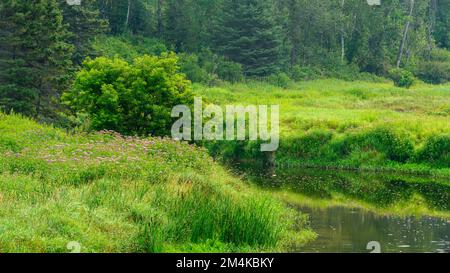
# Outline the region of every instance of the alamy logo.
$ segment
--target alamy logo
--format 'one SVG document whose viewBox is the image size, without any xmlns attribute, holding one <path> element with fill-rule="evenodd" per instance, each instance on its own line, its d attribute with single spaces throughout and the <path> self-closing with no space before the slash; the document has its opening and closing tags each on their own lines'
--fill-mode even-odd
<svg viewBox="0 0 450 273">
<path fill-rule="evenodd" d="M 277 150 L 279 146 L 279 105 L 273 105 L 269 106 L 265 105 L 251 105 L 247 106 L 237 105 L 227 105 L 225 108 L 225 114 L 221 107 L 216 105 L 208 105 L 204 110 L 202 98 L 196 97 L 194 101 L 193 125 L 194 129 L 192 133 L 192 113 L 190 108 L 185 105 L 177 105 L 172 110 L 171 116 L 174 118 L 179 118 L 173 125 L 171 130 L 172 138 L 176 140 L 187 140 L 191 142 L 192 138 L 197 141 L 203 140 L 216 141 L 242 141 L 246 140 L 268 142 L 261 144 L 261 151 L 266 152 L 272 152 Z M 270 123 L 269 120 L 269 109 L 270 111 Z"/>
<path fill-rule="evenodd" d="M 81 5 L 81 0 L 66 0 L 66 2 L 67 4 L 72 6 L 75 5 Z"/>
<path fill-rule="evenodd" d="M 381 5 L 381 0 L 367 0 L 368 5 L 373 6 L 377 5 Z"/>
</svg>

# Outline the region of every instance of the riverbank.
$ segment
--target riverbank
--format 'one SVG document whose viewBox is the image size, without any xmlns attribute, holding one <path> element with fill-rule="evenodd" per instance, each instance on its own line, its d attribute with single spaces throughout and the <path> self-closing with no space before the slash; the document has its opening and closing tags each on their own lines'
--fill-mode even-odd
<svg viewBox="0 0 450 273">
<path fill-rule="evenodd" d="M 0 252 L 70 252 L 69 246 L 80 246 L 80 252 L 244 252 L 281 251 L 292 245 L 301 245 L 315 238 L 315 234 L 308 228 L 307 216 L 288 208 L 280 201 L 233 176 L 215 162 L 203 149 L 166 139 L 125 137 L 111 132 L 68 134 L 58 129 L 40 125 L 31 120 L 15 115 L 0 114 Z"/>
<path fill-rule="evenodd" d="M 276 154 L 276 165 L 294 165 L 324 169 L 370 170 L 376 172 L 389 171 L 450 177 L 450 85 L 436 85 L 417 84 L 409 89 L 399 88 L 388 82 L 348 82 L 340 80 L 326 79 L 291 84 L 288 88 L 284 89 L 263 83 L 227 84 L 220 87 L 207 87 L 200 85 L 194 85 L 195 94 L 205 98 L 208 102 L 224 106 L 228 104 L 249 105 L 280 105 L 280 147 Z M 227 159 L 254 159 L 255 155 L 264 158 L 261 154 L 257 155 L 258 146 L 253 143 L 216 143 L 208 146 L 213 155 Z"/>
</svg>

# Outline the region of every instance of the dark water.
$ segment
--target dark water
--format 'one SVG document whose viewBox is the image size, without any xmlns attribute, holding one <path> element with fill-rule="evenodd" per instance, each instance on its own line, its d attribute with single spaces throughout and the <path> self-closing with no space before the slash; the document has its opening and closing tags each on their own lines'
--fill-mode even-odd
<svg viewBox="0 0 450 273">
<path fill-rule="evenodd" d="M 387 253 L 405 253 L 409 252 L 418 253 L 427 252 L 450 253 L 450 222 L 438 218 L 426 217 L 417 218 L 411 217 L 404 218 L 383 216 L 377 215 L 373 213 L 350 208 L 336 207 L 320 210 L 302 207 L 298 208 L 303 212 L 309 213 L 310 216 L 311 226 L 318 235 L 318 238 L 307 246 L 297 249 L 292 249 L 293 252 L 323 252 L 344 253 L 348 252 L 355 253 L 368 253 L 373 251 L 373 247 L 368 249 L 369 242 L 379 242 L 380 252 Z"/>
<path fill-rule="evenodd" d="M 307 246 L 291 250 L 295 252 L 361 252 L 366 253 L 374 251 L 387 252 L 439 252 L 450 253 L 450 220 L 431 217 L 401 217 L 380 215 L 366 210 L 344 207 L 335 207 L 320 209 L 293 205 L 296 209 L 310 215 L 311 226 L 318 235 L 317 240 Z M 321 171 L 306 169 L 283 169 L 270 174 L 250 175 L 251 179 L 262 187 L 274 189 L 281 189 L 322 200 L 330 199 L 333 194 L 337 194 L 378 207 L 386 207 L 400 202 L 415 202 L 419 198 L 423 205 L 433 210 L 444 211 L 450 211 L 450 181 L 444 179 L 390 174 L 381 175 L 362 173 L 331 171 Z M 375 246 L 368 249 L 369 242 Z"/>
</svg>

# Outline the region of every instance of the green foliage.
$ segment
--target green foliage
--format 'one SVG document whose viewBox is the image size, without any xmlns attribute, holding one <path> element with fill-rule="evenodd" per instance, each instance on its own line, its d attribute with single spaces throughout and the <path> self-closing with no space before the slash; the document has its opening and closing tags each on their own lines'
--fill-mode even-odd
<svg viewBox="0 0 450 273">
<path fill-rule="evenodd" d="M 128 35 L 114 36 L 100 35 L 95 38 L 93 42 L 92 46 L 96 53 L 98 55 L 110 58 L 119 57 L 129 62 L 142 55 L 160 55 L 165 52 L 168 52 L 166 47 L 160 40 L 134 35 L 135 36 Z"/>
<path fill-rule="evenodd" d="M 290 139 L 283 143 L 283 145 L 291 155 L 300 158 L 312 158 L 320 156 L 322 152 L 323 146 L 327 145 L 331 140 L 333 138 L 333 134 L 329 131 L 323 130 L 314 130 L 298 138 Z"/>
<path fill-rule="evenodd" d="M 226 1 L 223 3 L 222 14 L 217 23 L 214 39 L 219 52 L 231 60 L 243 65 L 244 72 L 246 76 L 266 76 L 270 75 L 278 70 L 280 63 L 280 53 L 281 39 L 278 35 L 280 31 L 276 23 L 274 16 L 274 3 L 270 0 L 262 0 L 258 1 L 250 0 L 245 0 L 241 1 Z"/>
<path fill-rule="evenodd" d="M 40 118 L 52 115 L 53 110 L 59 106 L 55 103 L 60 91 L 66 84 L 69 76 L 68 71 L 71 65 L 71 56 L 73 48 L 67 41 L 69 34 L 64 24 L 62 15 L 55 0 L 23 1 L 8 0 L 0 2 L 0 108 L 8 112 L 12 110 L 16 112 Z"/>
<path fill-rule="evenodd" d="M 213 161 L 203 149 L 169 139 L 125 137 L 111 131 L 92 134 L 67 134 L 57 129 L 40 125 L 16 115 L 8 116 L 0 113 L 0 190 L 1 194 L 0 219 L 0 252 L 67 252 L 66 246 L 71 240 L 81 243 L 83 253 L 98 252 L 182 252 L 194 249 L 209 252 L 246 252 L 280 250 L 293 228 L 300 228 L 300 233 L 312 234 L 302 225 L 296 225 L 296 214 L 271 197 L 246 185 L 228 173 Z M 27 147 L 23 151 L 17 147 Z"/>
<path fill-rule="evenodd" d="M 357 169 L 381 171 L 389 169 L 407 172 L 428 173 L 448 175 L 449 169 L 446 160 L 446 149 L 436 148 L 433 162 L 417 155 L 431 136 L 448 135 L 450 131 L 448 120 L 450 100 L 448 85 L 434 86 L 419 83 L 410 90 L 396 87 L 389 81 L 378 82 L 346 81 L 331 79 L 312 80 L 293 83 L 286 89 L 263 83 L 252 82 L 233 84 L 227 84 L 217 87 L 195 86 L 195 93 L 218 105 L 241 104 L 255 104 L 278 105 L 284 110 L 280 112 L 280 147 L 276 154 L 277 162 L 293 162 L 298 165 L 322 168 Z M 221 146 L 207 146 L 212 154 L 221 157 L 238 160 L 242 158 L 246 160 L 262 159 L 262 155 L 253 154 L 249 148 L 250 143 L 231 142 Z"/>
<path fill-rule="evenodd" d="M 434 84 L 441 84 L 450 81 L 450 51 L 443 49 L 434 49 L 431 53 L 430 58 L 419 63 L 415 69 L 415 73 L 417 77 L 426 82 Z"/>
<path fill-rule="evenodd" d="M 314 159 L 322 158 L 325 160 L 340 160 L 351 157 L 358 154 L 363 154 L 368 152 L 375 153 L 385 159 L 403 163 L 407 162 L 413 155 L 414 151 L 414 147 L 410 139 L 405 136 L 401 136 L 390 129 L 386 128 L 379 128 L 358 134 L 350 134 L 337 138 L 332 132 L 324 130 L 314 130 L 298 138 L 292 138 L 288 140 L 283 144 L 282 149 L 293 158 Z"/>
<path fill-rule="evenodd" d="M 247 203 L 235 203 L 234 200 L 201 183 L 202 176 L 192 175 L 183 177 L 179 178 L 181 183 L 193 183 L 191 193 L 183 198 L 181 197 L 172 199 L 174 203 L 169 207 L 173 208 L 169 215 L 176 221 L 172 230 L 173 236 L 188 236 L 192 242 L 197 243 L 204 241 L 205 238 L 212 239 L 217 238 L 219 241 L 236 245 L 274 245 L 280 235 L 280 230 L 270 228 L 276 225 L 277 219 L 273 217 L 274 213 L 280 215 L 281 210 L 275 206 L 271 206 L 263 199 L 250 198 Z M 212 198 L 204 198 L 204 191 L 210 191 Z M 220 223 L 227 223 L 227 225 L 220 225 Z"/>
<path fill-rule="evenodd" d="M 218 66 L 217 69 L 217 74 L 220 79 L 233 83 L 239 82 L 243 80 L 244 76 L 243 75 L 243 70 L 242 65 L 234 62 L 223 60 L 222 60 Z"/>
<path fill-rule="evenodd" d="M 243 80 L 243 73 L 241 65 L 225 59 L 225 58 L 217 55 L 208 50 L 204 50 L 197 54 L 179 54 L 180 58 L 180 70 L 187 75 L 187 78 L 193 82 L 208 84 L 213 83 L 217 78 L 221 80 L 232 82 L 237 82 Z"/>
<path fill-rule="evenodd" d="M 393 80 L 395 85 L 399 87 L 403 87 L 408 88 L 412 86 L 414 82 L 414 75 L 409 71 L 403 69 L 397 68 L 389 70 L 389 78 Z"/>
<path fill-rule="evenodd" d="M 360 139 L 356 139 L 361 148 L 368 147 L 372 147 L 381 152 L 385 154 L 388 159 L 395 161 L 404 163 L 410 159 L 413 155 L 414 147 L 412 142 L 407 135 L 401 135 L 397 133 L 393 130 L 388 128 L 378 128 L 362 135 Z"/>
<path fill-rule="evenodd" d="M 59 6 L 63 16 L 63 23 L 68 25 L 68 30 L 71 34 L 71 36 L 68 40 L 69 43 L 74 45 L 75 49 L 72 59 L 74 64 L 81 65 L 86 56 L 93 56 L 93 50 L 91 46 L 91 43 L 95 36 L 106 33 L 108 26 L 108 21 L 100 18 L 100 14 L 96 4 L 96 0 L 83 0 L 80 5 L 68 5 L 66 0 L 58 0 Z"/>
<path fill-rule="evenodd" d="M 186 11 L 188 10 L 188 1 L 184 0 L 167 0 L 168 4 L 166 12 L 166 40 L 173 46 L 175 51 L 179 52 L 187 49 L 185 43 L 186 43 L 190 33 L 189 29 L 190 25 L 192 27 L 190 20 Z"/>
<path fill-rule="evenodd" d="M 90 119 L 92 129 L 98 130 L 107 129 L 130 135 L 154 135 L 158 136 L 169 135 L 172 122 L 171 113 L 173 106 L 181 104 L 192 105 L 193 99 L 190 90 L 190 84 L 182 75 L 178 73 L 177 58 L 174 54 L 164 54 L 160 57 L 146 56 L 136 58 L 132 64 L 118 58 L 110 59 L 103 57 L 85 61 L 83 70 L 77 73 L 77 77 L 71 90 L 64 94 L 64 100 L 69 107 L 77 113 L 87 113 Z"/>
<path fill-rule="evenodd" d="M 205 68 L 201 67 L 201 65 L 199 62 L 199 58 L 197 55 L 193 54 L 181 54 L 180 57 L 180 71 L 185 74 L 186 74 L 187 78 L 193 82 L 202 83 L 208 84 L 212 79 L 213 77 Z"/>
<path fill-rule="evenodd" d="M 273 85 L 279 87 L 283 88 L 287 88 L 291 82 L 291 80 L 287 74 L 283 72 L 280 72 L 273 74 L 268 77 L 268 82 Z"/>
<path fill-rule="evenodd" d="M 141 35 L 146 34 L 150 34 L 152 29 L 151 26 L 152 21 L 151 18 L 153 11 L 148 9 L 149 5 L 146 1 L 136 0 L 116 1 L 102 0 L 96 0 L 99 9 L 103 18 L 107 19 L 109 23 L 111 33 L 117 35 L 127 33 L 131 33 Z"/>
<path fill-rule="evenodd" d="M 418 152 L 418 159 L 421 161 L 425 161 L 431 164 L 439 164 L 445 167 L 450 167 L 450 135 L 441 135 L 439 136 L 433 136 L 428 139 L 425 144 Z"/>
<path fill-rule="evenodd" d="M 291 68 L 290 74 L 292 79 L 296 81 L 310 80 L 318 78 L 322 75 L 321 74 L 320 70 L 314 68 L 308 67 L 303 67 L 299 65 L 296 65 Z"/>
<path fill-rule="evenodd" d="M 448 48 L 449 0 L 415 1 L 413 16 L 408 17 L 409 1 L 385 1 L 382 5 L 375 8 L 368 5 L 366 1 L 355 0 L 335 1 L 319 0 L 315 1 L 301 0 L 278 1 L 270 0 L 226 1 L 221 0 L 201 1 L 189 0 L 119 1 L 97 0 L 102 17 L 108 19 L 113 35 L 128 33 L 157 37 L 166 41 L 170 48 L 178 53 L 182 52 L 197 53 L 203 48 L 212 48 L 236 62 L 242 64 L 246 75 L 249 66 L 259 64 L 271 69 L 248 74 L 252 76 L 267 76 L 275 72 L 279 66 L 316 66 L 337 72 L 336 67 L 338 63 L 355 65 L 359 71 L 384 75 L 388 73 L 388 68 L 395 64 L 407 21 L 412 23 L 406 36 L 406 45 L 401 64 L 407 67 L 425 59 L 435 49 L 435 44 L 439 47 Z M 273 70 L 274 60 L 279 61 Z"/>
<path fill-rule="evenodd" d="M 435 48 L 431 53 L 431 60 L 439 62 L 450 62 L 450 50 L 438 48 Z"/>
<path fill-rule="evenodd" d="M 436 28 L 433 34 L 437 42 L 438 46 L 446 48 L 450 51 L 450 33 L 449 29 L 450 19 L 450 12 L 449 14 L 450 6 L 450 1 L 446 0 L 439 0 L 436 2 L 439 6 L 434 6 L 434 10 L 436 17 Z"/>
<path fill-rule="evenodd" d="M 435 84 L 441 84 L 450 81 L 450 61 L 448 62 L 424 62 L 420 63 L 416 69 L 415 73 L 418 78 L 428 83 Z"/>
</svg>

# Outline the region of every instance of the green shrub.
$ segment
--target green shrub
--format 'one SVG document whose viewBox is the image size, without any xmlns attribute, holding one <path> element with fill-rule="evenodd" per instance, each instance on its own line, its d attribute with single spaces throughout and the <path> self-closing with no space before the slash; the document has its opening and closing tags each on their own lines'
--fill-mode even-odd
<svg viewBox="0 0 450 273">
<path fill-rule="evenodd" d="M 234 83 L 243 80 L 243 72 L 242 65 L 227 60 L 223 57 L 214 54 L 208 50 L 204 50 L 198 54 L 180 54 L 180 68 L 181 72 L 185 73 L 188 79 L 197 83 L 212 84 L 218 79 Z"/>
<path fill-rule="evenodd" d="M 224 60 L 218 64 L 217 73 L 217 74 L 220 79 L 234 83 L 242 81 L 244 77 L 243 74 L 243 70 L 242 65 L 234 62 Z"/>
<path fill-rule="evenodd" d="M 92 60 L 86 60 L 83 69 L 78 73 L 72 89 L 64 94 L 63 101 L 74 111 L 79 114 L 88 114 L 92 129 L 97 130 L 107 129 L 129 135 L 146 135 L 150 134 L 158 136 L 169 135 L 172 122 L 171 113 L 173 106 L 181 104 L 190 105 L 193 99 L 190 89 L 190 84 L 183 75 L 178 73 L 177 58 L 175 54 L 164 54 L 160 57 L 146 56 L 137 58 L 131 64 L 121 59 L 110 59 L 103 57 Z"/>
<path fill-rule="evenodd" d="M 389 71 L 389 78 L 393 80 L 395 85 L 399 87 L 403 87 L 408 88 L 412 86 L 414 82 L 414 75 L 409 71 L 403 69 L 397 68 L 396 68 Z"/>
<path fill-rule="evenodd" d="M 283 72 L 278 72 L 280 73 L 273 74 L 269 76 L 268 81 L 271 85 L 277 86 L 283 88 L 287 88 L 289 85 L 291 81 L 291 80 L 287 74 Z"/>
<path fill-rule="evenodd" d="M 362 153 L 361 152 L 375 151 L 383 154 L 387 159 L 403 163 L 409 160 L 413 155 L 414 151 L 414 147 L 411 140 L 405 135 L 401 135 L 388 128 L 378 128 L 373 130 L 359 134 L 347 135 L 342 139 L 333 143 L 332 150 L 340 157 L 347 156 L 354 152 Z"/>
<path fill-rule="evenodd" d="M 450 50 L 441 48 L 436 48 L 432 50 L 431 55 L 431 59 L 432 61 L 443 62 L 450 62 Z"/>
<path fill-rule="evenodd" d="M 338 62 L 324 72 L 325 76 L 328 77 L 345 80 L 346 81 L 354 81 L 358 79 L 360 72 L 359 68 L 357 65 L 353 64 L 347 64 L 342 62 Z"/>
<path fill-rule="evenodd" d="M 425 144 L 418 152 L 418 157 L 419 161 L 424 161 L 428 163 L 434 164 L 438 164 L 446 167 L 450 167 L 450 135 L 443 135 L 439 136 L 433 136 L 428 139 Z"/>
<path fill-rule="evenodd" d="M 193 82 L 200 83 L 209 83 L 212 79 L 212 75 L 209 74 L 207 70 L 201 67 L 199 63 L 199 59 L 197 55 L 193 54 L 180 54 L 180 71 L 185 74 L 187 78 Z"/>
<path fill-rule="evenodd" d="M 450 62 L 443 62 L 433 61 L 431 62 L 424 62 L 418 65 L 415 72 L 418 78 L 428 83 L 435 84 L 441 84 L 450 81 Z"/>
<path fill-rule="evenodd" d="M 322 148 L 330 142 L 333 136 L 333 135 L 330 131 L 322 130 L 314 130 L 301 137 L 285 143 L 290 147 L 286 149 L 291 153 L 295 154 L 296 157 L 303 158 L 312 158 L 319 157 L 321 152 Z"/>
<path fill-rule="evenodd" d="M 298 65 L 292 67 L 290 72 L 291 78 L 295 81 L 312 80 L 320 77 L 321 73 L 319 69 L 317 69 L 309 67 L 302 67 Z"/>
<path fill-rule="evenodd" d="M 378 128 L 373 130 L 362 135 L 361 141 L 361 145 L 375 148 L 376 150 L 385 154 L 388 159 L 395 161 L 404 163 L 413 156 L 414 147 L 411 140 L 405 135 L 401 135 L 388 128 Z"/>
<path fill-rule="evenodd" d="M 165 45 L 160 41 L 156 39 L 147 38 L 136 35 L 111 36 L 105 35 L 101 35 L 96 37 L 92 44 L 94 51 L 94 55 L 101 56 L 111 58 L 118 57 L 122 58 L 129 62 L 133 61 L 133 59 L 139 56 L 146 55 L 159 55 L 163 53 L 168 51 Z"/>
</svg>

